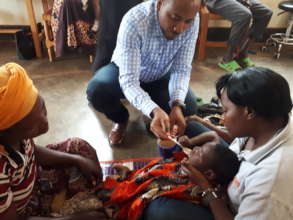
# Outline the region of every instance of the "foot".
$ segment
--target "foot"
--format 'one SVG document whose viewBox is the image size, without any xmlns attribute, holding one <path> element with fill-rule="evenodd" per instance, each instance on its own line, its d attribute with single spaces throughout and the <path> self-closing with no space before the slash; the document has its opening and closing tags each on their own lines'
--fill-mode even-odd
<svg viewBox="0 0 293 220">
<path fill-rule="evenodd" d="M 122 144 L 123 141 L 125 136 L 127 125 L 127 123 L 113 123 L 113 126 L 111 130 L 108 138 L 110 145 L 117 145 Z"/>
<path fill-rule="evenodd" d="M 196 102 L 197 106 L 200 106 L 204 104 L 204 102 L 202 98 L 198 97 L 196 97 Z"/>
<path fill-rule="evenodd" d="M 233 72 L 241 69 L 241 66 L 234 60 L 233 60 L 229 62 L 224 62 L 218 63 L 218 66 L 228 72 Z"/>
<path fill-rule="evenodd" d="M 246 68 L 255 66 L 255 63 L 248 57 L 241 59 L 237 60 L 237 61 L 242 68 Z"/>
</svg>

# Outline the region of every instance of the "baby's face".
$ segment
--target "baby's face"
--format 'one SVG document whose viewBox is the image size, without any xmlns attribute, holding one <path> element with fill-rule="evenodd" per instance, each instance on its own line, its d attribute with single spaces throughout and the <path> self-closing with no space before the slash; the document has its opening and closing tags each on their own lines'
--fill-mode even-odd
<svg viewBox="0 0 293 220">
<path fill-rule="evenodd" d="M 200 147 L 194 147 L 191 153 L 190 153 L 188 161 L 192 166 L 201 171 L 203 171 L 207 170 L 211 168 L 213 163 L 213 159 L 214 151 L 216 144 L 211 142 L 209 142 Z"/>
</svg>

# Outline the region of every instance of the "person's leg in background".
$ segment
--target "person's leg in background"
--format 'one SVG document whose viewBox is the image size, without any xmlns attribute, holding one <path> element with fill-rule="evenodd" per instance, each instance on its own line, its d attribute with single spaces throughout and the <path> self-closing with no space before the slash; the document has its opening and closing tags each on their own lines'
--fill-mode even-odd
<svg viewBox="0 0 293 220">
<path fill-rule="evenodd" d="M 100 11 L 100 0 L 92 0 L 93 9 L 94 9 L 95 20 L 94 24 L 91 29 L 93 30 L 91 31 L 97 32 L 99 23 Z"/>
<path fill-rule="evenodd" d="M 209 209 L 199 205 L 196 205 L 190 202 L 178 200 L 172 198 L 164 197 L 159 197 L 151 202 L 147 208 L 145 209 L 142 218 L 139 220 L 213 220 L 214 218 L 212 213 Z"/>
<path fill-rule="evenodd" d="M 113 127 L 109 135 L 109 142 L 114 145 L 122 142 L 125 132 L 129 115 L 128 111 L 120 101 L 124 96 L 119 83 L 118 77 L 119 73 L 119 69 L 114 63 L 110 63 L 97 71 L 90 81 L 87 88 L 87 98 L 88 100 L 95 110 L 105 114 L 107 118 L 114 122 Z"/>
<path fill-rule="evenodd" d="M 119 28 L 122 18 L 127 11 L 134 6 L 144 1 L 142 0 L 99 0 L 100 5 L 99 18 L 99 28 L 97 36 L 96 54 L 92 68 L 93 72 L 94 73 L 103 66 L 109 64 L 111 60 L 112 55 L 116 45 L 117 36 Z M 96 1 L 98 0 L 93 0 Z"/>
<path fill-rule="evenodd" d="M 235 0 L 227 0 L 223 1 L 219 0 L 215 2 L 209 6 L 209 1 L 207 0 L 206 3 L 210 11 L 217 14 L 222 16 L 226 19 L 232 22 L 232 25 L 228 42 L 228 48 L 226 53 L 221 63 L 219 63 L 219 66 L 227 71 L 234 71 L 241 68 L 238 63 L 234 60 L 237 55 L 237 51 L 244 39 L 247 35 L 252 15 L 249 9 L 237 1 Z"/>
<path fill-rule="evenodd" d="M 261 39 L 271 19 L 272 15 L 273 14 L 271 9 L 256 0 L 251 0 L 250 8 L 249 8 L 252 14 L 253 20 L 252 25 L 248 33 L 247 39 L 245 39 L 241 49 L 239 53 L 239 57 L 238 60 L 242 61 L 242 65 L 244 68 L 249 67 L 254 65 L 252 61 L 249 59 L 247 59 L 248 55 L 249 46 L 252 41 L 256 41 Z"/>
</svg>

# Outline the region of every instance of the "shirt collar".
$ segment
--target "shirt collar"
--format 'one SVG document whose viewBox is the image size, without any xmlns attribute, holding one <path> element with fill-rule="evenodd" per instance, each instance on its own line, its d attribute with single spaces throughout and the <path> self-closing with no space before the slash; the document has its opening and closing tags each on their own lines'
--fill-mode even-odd
<svg viewBox="0 0 293 220">
<path fill-rule="evenodd" d="M 292 132 L 292 123 L 293 123 L 290 116 L 288 123 L 283 129 L 279 131 L 265 144 L 261 147 L 260 147 L 255 150 L 251 151 L 251 153 L 244 155 L 243 158 L 244 160 L 254 164 L 257 164 L 267 157 L 289 139 Z"/>
<path fill-rule="evenodd" d="M 18 151 L 16 151 L 13 149 L 8 150 L 4 147 L 6 146 L 0 145 L 0 157 L 1 155 L 4 156 L 8 160 L 10 164 L 13 168 L 17 168 L 23 164 L 25 159 L 24 160 L 24 155 Z M 28 140 L 23 140 L 24 152 L 25 150 L 24 154 L 27 154 L 27 148 L 29 144 L 32 145 L 33 143 L 32 141 Z"/>
</svg>

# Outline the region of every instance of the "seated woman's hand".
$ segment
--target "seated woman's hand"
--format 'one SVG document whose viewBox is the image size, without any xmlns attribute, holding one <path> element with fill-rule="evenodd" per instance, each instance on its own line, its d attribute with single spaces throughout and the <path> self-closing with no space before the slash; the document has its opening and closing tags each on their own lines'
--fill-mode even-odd
<svg viewBox="0 0 293 220">
<path fill-rule="evenodd" d="M 95 161 L 89 159 L 81 156 L 77 156 L 77 165 L 83 174 L 90 182 L 94 186 L 96 185 L 103 180 L 103 175 L 102 170 L 100 164 Z"/>
<path fill-rule="evenodd" d="M 126 180 L 131 172 L 131 170 L 126 166 L 118 164 L 114 165 L 112 167 L 117 175 L 118 175 L 118 180 L 121 181 Z"/>
<path fill-rule="evenodd" d="M 211 185 L 204 175 L 204 174 L 199 171 L 199 170 L 194 167 L 189 163 L 187 158 L 184 158 L 181 162 L 181 163 L 183 166 L 183 170 L 189 175 L 191 182 L 199 186 L 204 190 L 211 188 Z"/>
</svg>

